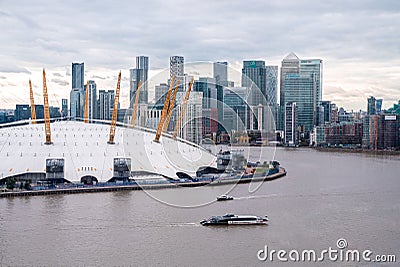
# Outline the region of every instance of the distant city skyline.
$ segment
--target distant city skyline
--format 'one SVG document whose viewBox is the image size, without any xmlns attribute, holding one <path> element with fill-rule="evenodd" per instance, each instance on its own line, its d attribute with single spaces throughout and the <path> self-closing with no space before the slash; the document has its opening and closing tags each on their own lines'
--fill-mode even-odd
<svg viewBox="0 0 400 267">
<path fill-rule="evenodd" d="M 221 1 L 190 2 L 169 1 L 168 5 L 151 1 L 136 3 L 122 1 L 117 4 L 109 1 L 94 4 L 70 2 L 58 3 L 39 1 L 22 3 L 4 0 L 0 5 L 0 25 L 3 30 L 0 40 L 0 99 L 4 107 L 12 108 L 17 103 L 27 103 L 29 99 L 28 78 L 32 79 L 36 98 L 41 94 L 41 68 L 47 68 L 50 103 L 61 107 L 61 98 L 68 98 L 71 85 L 71 62 L 85 62 L 85 80 L 95 80 L 98 89 L 106 90 L 115 89 L 117 72 L 123 70 L 122 88 L 129 88 L 129 69 L 135 67 L 135 56 L 147 55 L 151 62 L 149 78 L 162 69 L 168 68 L 170 55 L 184 55 L 185 62 L 204 61 L 228 61 L 230 67 L 240 72 L 243 60 L 264 60 L 266 65 L 279 66 L 283 58 L 292 51 L 300 58 L 321 58 L 324 63 L 322 99 L 331 101 L 348 110 L 366 109 L 365 99 L 372 95 L 383 100 L 383 110 L 399 100 L 400 80 L 399 36 L 396 25 L 400 25 L 400 3 L 396 1 L 337 1 L 333 2 L 304 0 L 292 2 L 272 1 L 265 2 Z M 121 99 L 129 99 L 129 90 L 122 90 Z M 196 17 L 186 10 L 187 6 L 203 16 Z M 171 18 L 166 10 L 175 10 L 179 16 Z M 130 13 L 132 9 L 142 11 L 134 16 Z"/>
</svg>

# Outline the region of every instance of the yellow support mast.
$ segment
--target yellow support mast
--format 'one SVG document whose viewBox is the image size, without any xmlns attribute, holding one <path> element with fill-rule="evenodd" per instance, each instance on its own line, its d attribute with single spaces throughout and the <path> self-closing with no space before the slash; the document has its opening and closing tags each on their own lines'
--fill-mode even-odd
<svg viewBox="0 0 400 267">
<path fill-rule="evenodd" d="M 163 126 L 163 132 L 165 133 L 167 131 L 172 114 L 172 111 L 174 107 L 176 97 L 179 87 L 179 80 L 177 80 L 177 82 L 172 99 L 170 100 L 169 107 L 165 122 Z"/>
<path fill-rule="evenodd" d="M 186 111 L 187 104 L 190 94 L 191 89 L 194 81 L 194 78 L 192 78 L 192 79 L 189 86 L 188 90 L 186 93 L 185 97 L 180 114 L 179 115 L 177 122 L 175 126 L 174 133 L 173 132 L 173 137 L 175 140 L 177 136 L 180 129 L 181 122 L 182 118 Z"/>
<path fill-rule="evenodd" d="M 36 112 L 35 108 L 33 92 L 31 80 L 29 80 L 30 94 L 31 111 L 31 116 L 32 124 L 36 124 Z"/>
<path fill-rule="evenodd" d="M 139 101 L 140 91 L 142 83 L 143 82 L 139 81 L 138 88 L 136 94 L 135 103 L 133 108 L 131 120 L 130 125 L 131 128 L 133 128 L 136 120 L 138 104 Z"/>
<path fill-rule="evenodd" d="M 44 112 L 45 128 L 45 132 L 46 140 L 45 144 L 47 145 L 52 144 L 51 138 L 50 119 L 49 106 L 48 99 L 48 95 L 46 81 L 46 76 L 45 69 L 43 69 L 43 88 L 44 106 Z"/>
<path fill-rule="evenodd" d="M 163 129 L 164 122 L 166 117 L 170 99 L 173 85 L 175 80 L 175 76 L 173 76 L 170 82 L 170 86 L 168 91 L 161 115 L 160 121 L 157 128 L 156 135 L 154 140 L 155 142 L 159 142 L 160 137 Z"/>
<path fill-rule="evenodd" d="M 115 95 L 114 100 L 114 105 L 112 114 L 112 118 L 110 130 L 109 139 L 108 144 L 115 144 L 114 141 L 116 126 L 117 119 L 118 115 L 118 108 L 120 89 L 121 76 L 121 72 L 120 70 L 118 77 L 117 86 Z"/>
<path fill-rule="evenodd" d="M 89 98 L 89 83 L 87 80 L 86 91 L 85 99 L 84 114 L 84 122 L 87 123 L 88 123 L 88 114 Z"/>
</svg>

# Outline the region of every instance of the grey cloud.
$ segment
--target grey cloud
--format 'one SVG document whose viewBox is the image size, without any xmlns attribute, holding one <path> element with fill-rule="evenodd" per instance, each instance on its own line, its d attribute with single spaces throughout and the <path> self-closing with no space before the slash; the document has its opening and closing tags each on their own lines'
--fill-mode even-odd
<svg viewBox="0 0 400 267">
<path fill-rule="evenodd" d="M 66 81 L 61 79 L 51 79 L 51 82 L 55 83 L 61 86 L 65 86 L 69 85 L 69 82 Z"/>
<path fill-rule="evenodd" d="M 25 68 L 20 67 L 16 66 L 0 66 L 0 72 L 7 73 L 22 73 L 31 74 L 31 72 Z"/>
<path fill-rule="evenodd" d="M 61 74 L 56 72 L 57 73 L 53 73 L 53 76 L 58 77 L 63 77 Z"/>
<path fill-rule="evenodd" d="M 94 79 L 99 79 L 104 80 L 107 78 L 105 77 L 104 77 L 96 75 L 92 75 L 91 78 Z"/>
</svg>

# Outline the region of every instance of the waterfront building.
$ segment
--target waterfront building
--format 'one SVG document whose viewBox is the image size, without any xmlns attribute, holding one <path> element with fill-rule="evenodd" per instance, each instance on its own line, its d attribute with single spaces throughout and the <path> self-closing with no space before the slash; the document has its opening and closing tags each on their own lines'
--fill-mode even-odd
<svg viewBox="0 0 400 267">
<path fill-rule="evenodd" d="M 36 105 L 35 103 L 36 118 L 37 120 L 44 119 L 44 105 Z"/>
<path fill-rule="evenodd" d="M 332 120 L 332 106 L 331 101 L 321 101 L 321 105 L 324 109 L 323 108 L 324 114 L 324 120 L 323 118 L 324 123 L 333 121 Z"/>
<path fill-rule="evenodd" d="M 300 65 L 299 72 L 302 75 L 306 75 L 310 76 L 313 80 L 315 84 L 314 91 L 315 89 L 314 96 L 315 100 L 313 102 L 315 106 L 314 105 L 314 109 L 315 111 L 317 106 L 322 100 L 322 78 L 323 72 L 322 70 L 323 68 L 321 59 L 306 59 L 300 61 Z"/>
<path fill-rule="evenodd" d="M 295 102 L 298 109 L 298 125 L 304 128 L 304 132 L 308 132 L 312 130 L 316 120 L 315 115 L 314 108 L 316 99 L 314 95 L 315 91 L 315 86 L 314 79 L 308 75 L 292 74 L 287 74 L 285 81 L 285 92 L 284 97 L 286 102 Z"/>
<path fill-rule="evenodd" d="M 130 108 L 132 108 L 134 104 L 135 100 L 135 96 L 140 82 L 142 83 L 140 91 L 139 99 L 139 103 L 142 103 L 147 104 L 148 102 L 148 84 L 147 82 L 148 78 L 149 62 L 149 58 L 146 56 L 137 56 L 136 59 L 136 68 L 134 68 L 130 69 Z"/>
<path fill-rule="evenodd" d="M 382 107 L 383 99 L 376 99 L 375 105 L 376 103 L 375 109 L 377 114 L 381 114 L 382 112 Z"/>
<path fill-rule="evenodd" d="M 296 102 L 287 102 L 287 103 L 285 107 L 285 130 L 284 128 L 285 133 L 285 137 L 284 141 L 286 145 L 291 146 L 296 146 L 299 144 L 298 127 L 298 107 Z"/>
<path fill-rule="evenodd" d="M 400 115 L 400 101 L 399 99 L 398 103 L 393 105 L 393 107 L 389 108 L 386 113 L 389 114 L 395 114 Z"/>
</svg>

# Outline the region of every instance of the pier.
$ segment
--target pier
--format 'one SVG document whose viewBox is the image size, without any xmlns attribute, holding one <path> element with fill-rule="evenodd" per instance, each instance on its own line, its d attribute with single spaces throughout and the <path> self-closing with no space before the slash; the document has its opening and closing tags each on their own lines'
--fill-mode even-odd
<svg viewBox="0 0 400 267">
<path fill-rule="evenodd" d="M 107 192 L 119 191 L 138 190 L 154 190 L 174 188 L 185 187 L 215 186 L 238 183 L 249 183 L 253 181 L 271 181 L 282 177 L 286 175 L 286 170 L 280 166 L 279 172 L 267 176 L 243 178 L 239 179 L 217 179 L 213 181 L 185 182 L 174 183 L 170 182 L 169 183 L 149 184 L 120 185 L 102 186 L 94 186 L 71 188 L 60 188 L 41 190 L 32 190 L 9 192 L 0 192 L 0 198 L 15 197 L 40 196 L 43 195 L 72 194 L 88 193 Z"/>
</svg>

